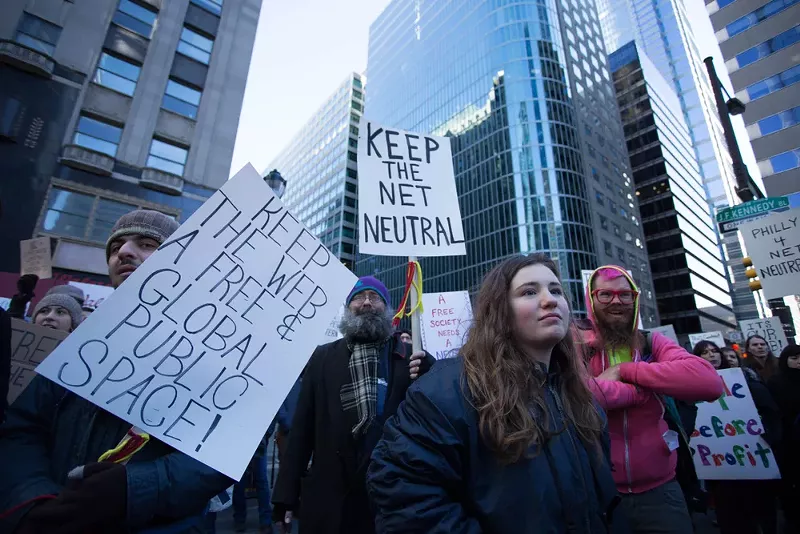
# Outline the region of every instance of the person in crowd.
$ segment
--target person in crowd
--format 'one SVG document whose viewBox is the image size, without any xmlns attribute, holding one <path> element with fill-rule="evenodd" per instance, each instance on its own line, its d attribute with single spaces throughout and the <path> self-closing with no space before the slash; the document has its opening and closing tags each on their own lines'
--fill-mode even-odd
<svg viewBox="0 0 800 534">
<path fill-rule="evenodd" d="M 725 359 L 729 368 L 738 368 L 742 367 L 741 360 L 736 348 L 726 346 L 724 347 L 720 347 L 720 351 L 723 359 Z"/>
<path fill-rule="evenodd" d="M 722 394 L 722 384 L 713 367 L 701 359 L 694 357 L 672 340 L 658 332 L 643 333 L 638 329 L 639 291 L 634 281 L 622 267 L 611 265 L 594 270 L 587 283 L 586 304 L 593 328 L 583 333 L 588 367 L 595 378 L 589 384 L 599 402 L 608 412 L 613 474 L 633 531 L 637 533 L 653 532 L 683 534 L 692 531 L 691 518 L 679 483 L 676 479 L 677 451 L 684 436 L 692 435 L 694 423 L 690 418 L 686 424 L 674 401 L 683 401 L 690 406 L 697 401 L 714 401 Z M 670 429 L 664 414 L 668 414 L 678 430 Z"/>
<path fill-rule="evenodd" d="M 85 294 L 79 287 L 68 284 L 63 284 L 54 286 L 47 292 L 47 295 L 54 294 L 61 294 L 73 297 L 82 308 L 85 303 Z"/>
<path fill-rule="evenodd" d="M 28 305 L 32 299 L 36 296 L 34 292 L 35 287 L 39 279 L 37 275 L 33 274 L 27 274 L 20 277 L 17 282 L 17 294 L 13 295 L 7 311 L 10 317 L 24 320 Z"/>
<path fill-rule="evenodd" d="M 402 329 L 400 330 L 399 331 L 399 337 L 401 341 L 405 343 L 412 344 L 412 334 L 410 330 L 408 329 Z"/>
<path fill-rule="evenodd" d="M 153 438 L 125 464 L 97 461 L 103 454 L 117 446 L 130 429 L 131 425 L 42 376 L 36 376 L 8 411 L 7 419 L 0 433 L 0 534 L 83 534 L 89 532 L 135 532 L 166 525 L 184 524 L 187 528 L 171 532 L 185 532 L 194 527 L 201 528 L 203 512 L 209 500 L 233 483 L 229 478 Z M 112 287 L 119 287 L 179 226 L 174 220 L 156 211 L 137 210 L 122 216 L 113 227 L 106 245 L 106 255 Z M 81 481 L 68 481 L 68 474 L 78 466 L 83 466 Z"/>
<path fill-rule="evenodd" d="M 714 501 L 717 521 L 721 534 L 775 534 L 777 530 L 777 502 L 774 481 L 752 480 L 713 480 L 706 483 Z M 775 451 L 781 439 L 781 418 L 778 406 L 767 388 L 757 375 L 749 369 L 743 369 L 743 374 L 754 403 L 759 414 L 763 428 L 762 436 Z M 721 349 L 712 341 L 702 340 L 694 346 L 693 353 L 708 362 L 717 370 L 730 368 L 728 360 L 722 356 Z"/>
<path fill-rule="evenodd" d="M 82 321 L 82 317 L 81 308 L 77 301 L 72 297 L 62 293 L 58 293 L 48 292 L 37 304 L 33 312 L 32 316 L 34 324 L 45 327 L 66 332 L 72 332 Z"/>
<path fill-rule="evenodd" d="M 366 276 L 359 279 L 347 297 L 340 327 L 343 338 L 316 348 L 305 369 L 299 397 L 273 495 L 274 514 L 273 521 L 280 529 L 290 528 L 292 513 L 300 503 L 304 512 L 299 526 L 302 533 L 341 533 L 354 534 L 374 532 L 374 521 L 366 491 L 366 471 L 370 455 L 379 438 L 384 421 L 395 413 L 413 379 L 427 371 L 434 359 L 423 352 L 411 354 L 409 345 L 401 342 L 397 333 L 393 333 L 390 295 L 384 284 L 374 277 Z M 303 477 L 312 455 L 313 461 L 308 477 Z"/>
<path fill-rule="evenodd" d="M 788 345 L 780 354 L 777 373 L 769 380 L 768 386 L 781 412 L 783 434 L 778 457 L 781 472 L 780 493 L 780 500 L 788 525 L 787 532 L 800 532 L 800 476 L 800 458 L 797 453 L 800 449 L 800 346 Z"/>
<path fill-rule="evenodd" d="M 295 382 L 280 407 L 276 416 L 277 421 L 276 444 L 278 448 L 279 462 L 283 459 L 287 445 L 288 437 L 290 433 L 292 421 L 300 395 L 303 373 L 302 373 Z"/>
<path fill-rule="evenodd" d="M 272 534 L 272 509 L 270 501 L 270 486 L 267 473 L 267 445 L 274 431 L 276 422 L 273 421 L 256 450 L 241 481 L 237 482 L 234 486 L 233 493 L 234 528 L 236 532 L 246 532 L 247 505 L 245 492 L 248 480 L 251 476 L 255 487 L 258 506 L 259 530 L 260 534 Z"/>
<path fill-rule="evenodd" d="M 760 379 L 766 383 L 778 370 L 778 360 L 772 352 L 766 339 L 758 335 L 753 335 L 748 337 L 745 343 L 745 350 L 746 356 L 745 361 L 745 365 L 753 370 L 759 375 Z"/>
<path fill-rule="evenodd" d="M 381 441 L 374 450 L 368 476 L 370 497 L 377 511 L 377 532 L 438 533 L 576 533 L 625 532 L 624 514 L 617 511 L 619 499 L 610 470 L 608 437 L 603 413 L 588 390 L 586 369 L 577 352 L 570 331 L 571 313 L 556 265 L 548 256 L 539 253 L 508 258 L 489 272 L 482 282 L 467 340 L 458 357 L 442 360 L 409 390 L 396 415 L 387 421 Z"/>
<path fill-rule="evenodd" d="M 4 422 L 6 412 L 11 366 L 11 319 L 8 313 L 0 307 L 0 426 Z"/>
</svg>

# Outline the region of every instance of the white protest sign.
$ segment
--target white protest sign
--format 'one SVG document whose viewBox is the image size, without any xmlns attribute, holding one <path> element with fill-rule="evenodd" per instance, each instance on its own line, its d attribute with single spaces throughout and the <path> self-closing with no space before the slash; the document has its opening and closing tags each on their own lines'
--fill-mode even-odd
<svg viewBox="0 0 800 534">
<path fill-rule="evenodd" d="M 359 253 L 392 256 L 446 256 L 466 254 L 463 230 L 453 170 L 450 139 L 382 127 L 370 121 L 362 121 L 359 131 L 358 160 Z"/>
<path fill-rule="evenodd" d="M 697 403 L 698 410 L 695 429 L 691 436 L 690 446 L 697 475 L 700 480 L 776 479 L 781 477 L 772 449 L 763 438 L 764 429 L 741 369 L 737 368 L 718 371 L 724 385 L 723 395 L 718 401 Z"/>
<path fill-rule="evenodd" d="M 751 336 L 756 335 L 760 336 L 766 340 L 773 354 L 779 356 L 782 350 L 788 345 L 787 340 L 780 318 L 774 316 L 763 319 L 756 319 L 740 321 L 740 326 L 745 339 Z"/>
<path fill-rule="evenodd" d="M 800 288 L 800 208 L 795 208 L 787 211 L 771 213 L 768 217 L 743 224 L 739 228 L 744 239 L 746 249 L 760 280 L 765 298 L 772 299 L 796 294 Z"/>
<path fill-rule="evenodd" d="M 674 329 L 673 325 L 663 325 L 665 326 L 656 327 L 648 329 L 649 331 L 654 332 L 658 332 L 669 338 L 677 343 L 679 343 L 676 333 Z"/>
<path fill-rule="evenodd" d="M 327 341 L 324 333 L 357 279 L 286 209 L 252 166 L 247 165 L 199 208 L 166 242 L 103 303 L 101 312 L 92 314 L 37 368 L 37 372 L 235 480 L 239 481 L 266 429 L 316 346 Z"/>
<path fill-rule="evenodd" d="M 710 332 L 698 333 L 688 335 L 689 339 L 690 347 L 690 351 L 695 345 L 701 341 L 705 340 L 710 341 L 717 345 L 717 347 L 721 348 L 726 346 L 726 343 L 724 339 L 723 334 L 719 331 L 714 331 Z"/>
<path fill-rule="evenodd" d="M 32 274 L 36 275 L 41 279 L 47 279 L 52 278 L 52 265 L 50 237 L 42 237 L 20 241 L 21 275 Z"/>
<path fill-rule="evenodd" d="M 328 343 L 342 338 L 343 336 L 340 331 L 339 327 L 342 317 L 344 313 L 344 305 L 339 310 L 337 314 L 331 319 L 327 326 L 325 330 L 325 339 L 321 343 Z"/>
<path fill-rule="evenodd" d="M 84 294 L 84 306 L 93 308 L 97 308 L 105 299 L 109 298 L 114 291 L 112 287 L 94 284 L 70 281 L 68 284 L 76 287 L 82 290 Z"/>
<path fill-rule="evenodd" d="M 422 294 L 422 300 L 424 311 L 420 316 L 422 327 L 422 346 L 437 359 L 454 356 L 465 341 L 467 332 L 472 319 L 472 305 L 467 291 L 458 291 L 454 292 L 432 293 Z"/>
</svg>

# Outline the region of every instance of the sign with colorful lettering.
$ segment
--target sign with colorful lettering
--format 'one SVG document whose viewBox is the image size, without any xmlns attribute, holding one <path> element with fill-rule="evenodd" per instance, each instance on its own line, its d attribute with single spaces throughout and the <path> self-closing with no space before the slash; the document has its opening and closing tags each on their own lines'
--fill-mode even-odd
<svg viewBox="0 0 800 534">
<path fill-rule="evenodd" d="M 746 249 L 760 280 L 765 298 L 772 299 L 796 294 L 800 285 L 800 208 L 794 208 L 787 211 L 772 214 L 763 219 L 741 225 L 740 229 Z"/>
<path fill-rule="evenodd" d="M 395 256 L 446 256 L 467 254 L 453 169 L 450 138 L 421 134 L 380 126 L 370 121 L 362 121 L 359 128 L 358 165 L 359 253 Z"/>
<path fill-rule="evenodd" d="M 83 291 L 84 295 L 84 307 L 92 308 L 95 309 L 107 298 L 114 292 L 113 288 L 109 286 L 104 286 L 96 284 L 70 281 L 69 285 L 77 287 Z"/>
<path fill-rule="evenodd" d="M 12 317 L 11 322 L 11 363 L 9 381 L 9 387 L 7 399 L 9 404 L 13 402 L 31 381 L 35 375 L 34 369 L 67 337 L 68 333 L 54 329 L 38 326 Z"/>
<path fill-rule="evenodd" d="M 775 356 L 779 356 L 782 350 L 788 345 L 786 335 L 779 317 L 773 317 L 740 321 L 740 326 L 745 339 L 751 336 L 756 335 L 763 337 L 767 342 L 772 352 Z"/>
<path fill-rule="evenodd" d="M 281 202 L 254 168 L 248 164 L 202 205 L 157 251 L 102 303 L 101 311 L 92 314 L 35 370 L 178 450 L 239 481 L 272 419 L 318 343 L 327 343 L 326 331 L 357 279 Z"/>
<path fill-rule="evenodd" d="M 723 395 L 715 402 L 699 402 L 695 430 L 690 437 L 690 446 L 698 479 L 706 480 L 779 479 L 780 474 L 772 448 L 763 438 L 764 429 L 741 369 L 737 368 L 717 371 L 724 385 Z"/>
<path fill-rule="evenodd" d="M 422 347 L 437 359 L 441 359 L 455 356 L 465 341 L 467 332 L 472 319 L 472 307 L 468 291 L 457 291 L 455 292 L 433 293 L 423 294 L 422 299 L 424 311 L 420 317 L 422 324 Z"/>
<path fill-rule="evenodd" d="M 727 346 L 723 336 L 722 332 L 718 331 L 713 331 L 711 332 L 705 332 L 701 333 L 689 334 L 690 352 L 697 343 L 701 341 L 706 340 L 710 341 L 714 343 L 720 348 Z"/>
</svg>

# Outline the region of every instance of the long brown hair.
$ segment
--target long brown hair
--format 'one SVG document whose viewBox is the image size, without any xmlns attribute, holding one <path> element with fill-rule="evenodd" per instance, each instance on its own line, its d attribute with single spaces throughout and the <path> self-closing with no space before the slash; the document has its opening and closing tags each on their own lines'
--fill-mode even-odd
<svg viewBox="0 0 800 534">
<path fill-rule="evenodd" d="M 466 383 L 479 416 L 479 426 L 483 440 L 502 463 L 509 464 L 521 459 L 532 445 L 543 445 L 549 435 L 547 431 L 549 412 L 544 393 L 543 376 L 534 372 L 534 364 L 517 345 L 513 331 L 514 319 L 509 297 L 511 281 L 522 268 L 538 264 L 546 266 L 561 280 L 558 270 L 552 259 L 544 254 L 536 253 L 527 256 L 519 255 L 506 259 L 486 275 L 479 291 L 472 324 L 466 343 L 460 351 L 463 358 Z M 585 366 L 576 353 L 571 328 L 565 338 L 554 347 L 550 366 L 557 366 L 561 380 L 560 397 L 567 425 L 572 424 L 583 442 L 590 445 L 599 444 L 602 431 L 602 421 L 586 383 L 587 373 Z M 544 420 L 537 420 L 536 414 L 544 414 Z"/>
</svg>

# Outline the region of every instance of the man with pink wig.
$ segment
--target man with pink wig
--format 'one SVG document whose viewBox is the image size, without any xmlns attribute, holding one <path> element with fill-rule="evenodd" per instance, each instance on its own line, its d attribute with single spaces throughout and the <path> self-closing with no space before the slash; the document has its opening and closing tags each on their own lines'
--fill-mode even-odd
<svg viewBox="0 0 800 534">
<path fill-rule="evenodd" d="M 592 329 L 583 332 L 585 352 L 591 374 L 595 377 L 589 384 L 598 401 L 607 411 L 611 444 L 612 471 L 633 531 L 639 533 L 683 534 L 692 532 L 692 524 L 682 491 L 676 479 L 678 434 L 669 429 L 664 417 L 668 397 L 692 403 L 698 401 L 713 401 L 722 395 L 722 384 L 714 368 L 702 359 L 692 355 L 668 338 L 657 332 L 645 333 L 639 330 L 639 290 L 624 268 L 608 265 L 593 271 L 587 284 L 586 303 Z M 689 435 L 693 429 L 684 429 Z"/>
</svg>

